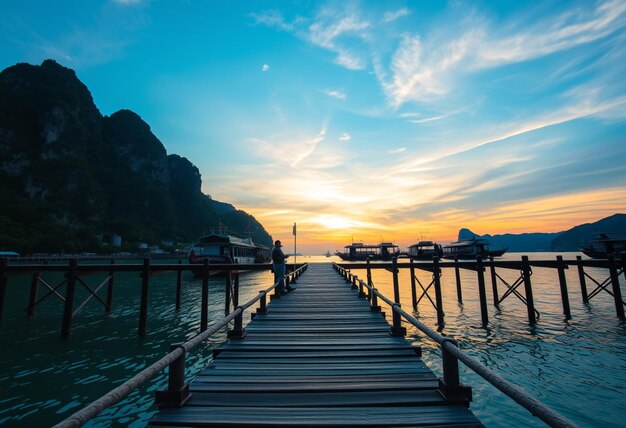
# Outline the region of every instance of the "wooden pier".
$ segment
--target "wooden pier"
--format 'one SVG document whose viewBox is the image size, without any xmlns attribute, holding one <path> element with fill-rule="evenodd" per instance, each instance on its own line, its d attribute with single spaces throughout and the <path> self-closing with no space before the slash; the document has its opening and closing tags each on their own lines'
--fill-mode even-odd
<svg viewBox="0 0 626 428">
<path fill-rule="evenodd" d="M 421 361 L 419 348 L 415 348 L 393 330 L 376 308 L 327 264 L 314 264 L 294 285 L 297 290 L 270 302 L 239 334 L 242 338 L 232 339 L 214 351 L 214 361 L 189 384 L 189 397 L 182 396 L 183 407 L 161 407 L 148 426 L 354 426 L 455 426 L 470 427 L 482 425 L 469 409 L 470 389 L 460 385 L 455 388 L 442 388 L 442 381 Z"/>
</svg>

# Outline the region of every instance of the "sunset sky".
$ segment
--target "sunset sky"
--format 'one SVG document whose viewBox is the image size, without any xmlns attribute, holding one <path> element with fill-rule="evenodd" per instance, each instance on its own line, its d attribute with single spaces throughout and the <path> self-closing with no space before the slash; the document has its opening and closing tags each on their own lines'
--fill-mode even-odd
<svg viewBox="0 0 626 428">
<path fill-rule="evenodd" d="M 626 210 L 626 1 L 512 1 L 334 1 L 330 2 L 244 1 L 233 2 L 132 0 L 0 2 L 0 68 L 20 62 L 39 63 L 49 57 L 74 70 L 91 91 L 97 106 L 106 116 L 125 107 L 141 115 L 169 152 L 189 158 L 202 172 L 204 192 L 252 213 L 276 239 L 291 240 L 291 224 L 298 222 L 300 251 L 311 253 L 337 249 L 353 240 L 366 242 L 393 241 L 405 247 L 423 236 L 442 242 L 455 240 L 461 226 L 478 233 L 555 232 Z"/>
</svg>

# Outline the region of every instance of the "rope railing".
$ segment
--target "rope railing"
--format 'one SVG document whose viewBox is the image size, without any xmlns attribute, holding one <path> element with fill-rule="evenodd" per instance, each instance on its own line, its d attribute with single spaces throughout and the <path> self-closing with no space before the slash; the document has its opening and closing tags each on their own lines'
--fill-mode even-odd
<svg viewBox="0 0 626 428">
<path fill-rule="evenodd" d="M 371 296 L 375 296 L 389 305 L 394 313 L 398 314 L 438 344 L 442 348 L 443 370 L 443 380 L 440 380 L 440 389 L 443 394 L 455 395 L 462 394 L 464 387 L 459 383 L 458 366 L 459 360 L 492 385 L 519 404 L 548 425 L 554 427 L 577 427 L 577 425 L 532 396 L 525 390 L 507 380 L 475 358 L 462 351 L 455 340 L 440 333 L 431 328 L 401 308 L 400 302 L 393 301 L 382 294 L 375 288 L 359 278 L 360 286 L 367 288 Z M 352 278 L 353 274 L 347 269 L 333 263 L 335 268 L 346 278 Z"/>
<path fill-rule="evenodd" d="M 261 309 L 265 311 L 266 298 L 269 293 L 277 287 L 278 282 L 259 292 L 257 296 L 245 303 L 236 307 L 234 311 L 219 321 L 213 322 L 209 328 L 183 343 L 173 344 L 170 352 L 160 359 L 125 382 L 62 421 L 54 426 L 54 428 L 67 428 L 80 427 L 97 416 L 103 411 L 124 399 L 133 391 L 141 386 L 169 366 L 169 374 L 168 391 L 157 391 L 157 400 L 161 399 L 164 405 L 171 404 L 173 399 L 184 402 L 190 397 L 188 386 L 184 381 L 184 363 L 185 355 L 234 320 L 236 328 L 241 325 L 243 312 L 261 300 Z M 296 278 L 309 267 L 305 264 L 296 270 L 285 275 L 285 279 Z"/>
</svg>

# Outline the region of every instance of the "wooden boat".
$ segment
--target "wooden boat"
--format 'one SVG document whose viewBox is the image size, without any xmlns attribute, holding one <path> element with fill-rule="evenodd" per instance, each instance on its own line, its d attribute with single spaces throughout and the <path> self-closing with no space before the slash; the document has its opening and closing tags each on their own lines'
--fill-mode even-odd
<svg viewBox="0 0 626 428">
<path fill-rule="evenodd" d="M 503 255 L 507 250 L 507 248 L 493 249 L 489 248 L 489 244 L 487 240 L 482 238 L 472 238 L 470 239 L 460 240 L 443 247 L 443 257 L 450 259 L 458 258 L 459 259 L 475 259 L 478 255 L 484 258 L 491 257 L 498 257 Z"/>
<path fill-rule="evenodd" d="M 443 255 L 443 250 L 441 245 L 436 243 L 432 241 L 419 241 L 419 242 L 408 247 L 408 252 L 407 250 L 406 255 L 412 259 L 417 260 L 432 260 L 433 257 L 437 257 L 441 258 Z"/>
<path fill-rule="evenodd" d="M 344 247 L 344 251 L 337 251 L 335 254 L 343 260 L 350 261 L 364 261 L 368 259 L 380 261 L 381 260 L 391 260 L 394 256 L 399 255 L 399 247 L 391 243 L 386 242 L 373 245 L 368 245 L 361 243 L 353 243 Z"/>
<path fill-rule="evenodd" d="M 271 248 L 254 243 L 251 238 L 242 238 L 231 235 L 217 234 L 212 234 L 203 237 L 196 243 L 193 244 L 188 255 L 189 262 L 193 264 L 203 264 L 205 260 L 209 260 L 209 263 L 224 264 L 236 263 L 241 264 L 266 263 L 271 260 Z"/>
<path fill-rule="evenodd" d="M 605 259 L 611 256 L 620 259 L 622 255 L 626 255 L 626 236 L 614 234 L 611 235 L 603 233 L 599 233 L 597 238 L 589 242 L 589 245 L 580 249 L 584 254 L 592 258 L 599 259 Z"/>
</svg>

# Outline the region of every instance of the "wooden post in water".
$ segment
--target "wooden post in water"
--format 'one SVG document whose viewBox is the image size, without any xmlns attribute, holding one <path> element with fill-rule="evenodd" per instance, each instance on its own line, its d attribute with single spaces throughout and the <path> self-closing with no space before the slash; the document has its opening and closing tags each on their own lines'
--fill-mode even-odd
<svg viewBox="0 0 626 428">
<path fill-rule="evenodd" d="M 205 331 L 208 327 L 208 302 L 209 280 L 209 266 L 208 259 L 205 259 L 203 264 L 202 275 L 202 282 L 201 305 L 201 332 Z"/>
<path fill-rule="evenodd" d="M 30 317 L 34 315 L 35 311 L 35 306 L 37 299 L 39 282 L 40 280 L 40 272 L 35 272 L 32 277 L 29 299 L 29 304 L 27 310 L 27 315 Z"/>
<path fill-rule="evenodd" d="M 109 277 L 107 285 L 107 295 L 106 306 L 105 310 L 107 314 L 111 312 L 112 308 L 113 293 L 114 283 L 114 276 L 115 272 L 113 266 L 115 264 L 115 260 L 113 258 L 110 263 L 112 267 L 110 271 L 109 272 Z"/>
<path fill-rule="evenodd" d="M 411 282 L 412 302 L 412 306 L 414 311 L 418 310 L 417 309 L 417 305 L 416 284 L 415 273 L 414 262 L 412 258 L 410 261 L 410 270 Z"/>
<path fill-rule="evenodd" d="M 397 256 L 392 259 L 393 278 L 394 296 L 394 306 L 401 307 L 400 298 L 399 282 L 398 277 Z M 394 336 L 402 336 L 406 335 L 406 330 L 401 324 L 401 315 L 392 309 L 392 314 L 393 324 L 389 333 Z"/>
<path fill-rule="evenodd" d="M 232 279 L 232 275 L 230 271 L 229 270 L 226 274 L 225 281 L 225 299 L 224 316 L 228 316 L 230 312 L 231 301 Z"/>
<path fill-rule="evenodd" d="M 179 267 L 177 271 L 176 295 L 175 307 L 176 311 L 179 311 L 181 306 L 181 302 L 182 282 L 182 268 Z M 179 265 L 182 265 L 182 260 L 179 259 L 178 262 Z"/>
<path fill-rule="evenodd" d="M 583 303 L 586 304 L 588 303 L 588 294 L 586 284 L 586 279 L 584 269 L 582 262 L 582 257 L 580 256 L 576 256 L 577 261 L 577 265 L 581 290 L 581 294 Z"/>
<path fill-rule="evenodd" d="M 571 319 L 571 314 L 568 293 L 565 271 L 566 266 L 561 255 L 557 255 L 557 268 L 561 294 L 564 316 L 565 314 L 566 319 Z"/>
<path fill-rule="evenodd" d="M 534 306 L 534 301 L 532 289 L 531 278 L 531 270 L 528 256 L 523 255 L 522 258 L 522 272 L 525 289 L 527 310 L 529 323 L 532 324 L 536 324 L 536 318 Z"/>
<path fill-rule="evenodd" d="M 227 336 L 230 338 L 243 338 L 245 335 L 245 331 L 243 327 L 243 309 L 239 305 L 239 273 L 235 271 L 234 276 L 234 281 L 233 302 L 234 310 L 238 310 L 241 309 L 241 311 L 236 317 L 234 321 L 234 325 L 233 330 L 228 331 Z"/>
<path fill-rule="evenodd" d="M 77 274 L 77 259 L 71 259 L 69 265 L 69 270 L 67 274 L 67 281 L 64 311 L 62 326 L 62 336 L 67 337 L 70 333 L 73 315 L 73 306 L 75 294 L 75 289 Z"/>
<path fill-rule="evenodd" d="M 5 273 L 6 267 L 8 263 L 6 259 L 2 258 L 0 261 L 0 325 L 1 325 L 6 291 L 7 281 L 7 277 Z"/>
<path fill-rule="evenodd" d="M 618 275 L 617 270 L 617 263 L 612 255 L 608 257 L 610 275 L 617 317 L 621 320 L 626 320 L 624 309 Z"/>
<path fill-rule="evenodd" d="M 497 284 L 497 278 L 493 255 L 489 257 L 490 265 L 490 270 L 492 286 L 493 300 L 493 302 L 494 306 L 498 307 L 499 305 L 499 298 Z"/>
<path fill-rule="evenodd" d="M 463 303 L 462 294 L 462 289 L 460 276 L 460 272 L 458 262 L 458 257 L 455 256 L 454 261 L 454 265 L 456 282 L 457 296 L 458 302 L 462 304 Z"/>
<path fill-rule="evenodd" d="M 141 297 L 140 308 L 139 331 L 139 336 L 145 336 L 147 328 L 148 300 L 149 289 L 150 275 L 150 259 L 145 257 L 143 264 L 142 275 L 141 273 L 142 281 Z"/>
<path fill-rule="evenodd" d="M 444 313 L 443 308 L 441 286 L 440 279 L 440 275 L 439 260 L 437 256 L 433 256 L 433 278 L 435 290 L 436 303 L 437 309 L 437 324 L 441 327 L 444 323 Z"/>
<path fill-rule="evenodd" d="M 486 296 L 485 285 L 484 272 L 484 268 L 481 256 L 476 256 L 476 262 L 477 274 L 479 293 L 479 297 L 480 303 L 482 324 L 487 326 L 488 322 L 488 314 Z"/>
</svg>

